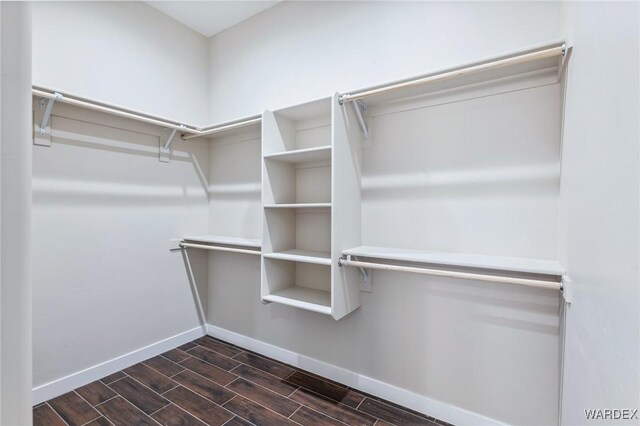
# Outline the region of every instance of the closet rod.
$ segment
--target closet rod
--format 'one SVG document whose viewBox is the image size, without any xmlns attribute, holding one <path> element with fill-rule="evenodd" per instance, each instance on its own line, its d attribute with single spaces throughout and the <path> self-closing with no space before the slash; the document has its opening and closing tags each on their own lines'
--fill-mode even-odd
<svg viewBox="0 0 640 426">
<path fill-rule="evenodd" d="M 484 281 L 513 284 L 557 290 L 562 290 L 561 282 L 512 277 L 484 274 L 423 268 L 393 265 L 358 261 L 340 258 L 339 263 L 340 266 L 351 266 L 366 269 L 385 270 L 390 271 L 405 272 L 428 275 Z"/>
<path fill-rule="evenodd" d="M 200 131 L 199 133 L 190 135 L 182 134 L 180 138 L 184 141 L 190 139 L 208 136 L 213 134 L 247 126 L 261 123 L 262 119 L 261 117 L 254 117 L 243 121 L 226 124 Z"/>
<path fill-rule="evenodd" d="M 145 114 L 137 111 L 129 110 L 113 105 L 98 103 L 94 101 L 85 100 L 75 97 L 57 92 L 48 92 L 34 87 L 32 90 L 33 95 L 80 107 L 113 115 L 151 124 L 184 132 L 191 133 L 201 133 L 191 125 L 186 128 L 179 123 L 166 121 L 163 119 L 149 114 Z"/>
<path fill-rule="evenodd" d="M 210 250 L 217 251 L 221 251 L 239 253 L 249 254 L 256 255 L 261 255 L 261 251 L 255 250 L 240 249 L 228 247 L 217 246 L 197 244 L 182 242 L 179 245 L 179 247 L 184 248 L 193 248 Z"/>
<path fill-rule="evenodd" d="M 339 96 L 339 103 L 342 104 L 346 102 L 353 101 L 371 96 L 413 87 L 433 82 L 445 80 L 512 65 L 558 56 L 564 55 L 566 50 L 564 42 L 560 45 L 543 49 L 499 59 L 475 64 L 468 66 L 435 74 L 424 76 L 394 84 L 374 88 L 351 93 L 344 93 Z"/>
</svg>

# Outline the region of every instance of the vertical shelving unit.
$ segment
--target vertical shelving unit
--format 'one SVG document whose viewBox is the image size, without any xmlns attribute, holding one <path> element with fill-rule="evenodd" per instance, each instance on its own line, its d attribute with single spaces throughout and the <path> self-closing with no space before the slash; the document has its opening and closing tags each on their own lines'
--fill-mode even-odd
<svg viewBox="0 0 640 426">
<path fill-rule="evenodd" d="M 334 118 L 343 119 L 341 113 L 334 111 L 337 97 L 324 99 L 274 112 L 267 111 L 263 114 L 262 141 L 263 162 L 262 166 L 263 228 L 263 252 L 261 292 L 263 301 L 279 303 L 326 314 L 338 319 L 360 306 L 358 291 L 345 291 L 344 274 L 339 272 L 338 259 L 342 250 L 351 244 L 341 244 L 337 241 L 340 235 L 334 231 L 334 226 L 350 221 L 346 218 L 337 222 L 336 208 L 344 214 L 348 206 L 336 179 L 346 176 L 357 177 L 357 205 L 346 214 L 354 217 L 359 235 L 359 174 L 356 170 L 350 174 L 344 169 L 346 165 L 354 166 L 352 159 L 342 158 L 336 160 L 336 152 L 352 155 L 352 149 L 344 147 L 349 143 L 343 124 L 336 127 Z"/>
</svg>

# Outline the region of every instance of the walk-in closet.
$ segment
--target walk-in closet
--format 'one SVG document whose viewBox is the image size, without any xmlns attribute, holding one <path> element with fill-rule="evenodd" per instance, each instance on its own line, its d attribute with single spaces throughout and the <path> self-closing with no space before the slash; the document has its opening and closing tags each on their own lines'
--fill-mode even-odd
<svg viewBox="0 0 640 426">
<path fill-rule="evenodd" d="M 640 7 L 638 2 L 492 2 L 298 1 L 254 1 L 0 2 L 0 240 L 0 424 L 48 426 L 209 425 L 637 425 L 640 396 Z"/>
</svg>

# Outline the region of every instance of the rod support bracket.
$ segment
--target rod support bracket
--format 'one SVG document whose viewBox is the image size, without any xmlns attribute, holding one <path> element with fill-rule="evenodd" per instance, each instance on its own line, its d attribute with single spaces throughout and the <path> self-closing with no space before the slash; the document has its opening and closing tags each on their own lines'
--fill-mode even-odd
<svg viewBox="0 0 640 426">
<path fill-rule="evenodd" d="M 353 106 L 358 122 L 364 137 L 365 141 L 369 138 L 369 134 L 364 117 L 367 114 L 368 110 L 366 103 L 360 100 L 356 100 L 351 102 Z"/>
<path fill-rule="evenodd" d="M 57 92 L 53 93 L 54 98 L 47 99 L 45 98 L 41 98 L 38 105 L 39 106 L 34 113 L 34 144 L 41 146 L 51 146 L 51 132 L 50 123 L 51 115 L 55 102 L 63 99 L 63 95 Z"/>
<path fill-rule="evenodd" d="M 360 284 L 360 291 L 367 292 L 372 292 L 372 271 L 365 269 L 361 267 L 357 267 L 362 277 L 362 281 Z M 352 260 L 352 256 L 348 254 L 346 260 L 348 261 Z M 343 266 L 340 264 L 339 262 L 340 266 Z"/>
<path fill-rule="evenodd" d="M 169 162 L 171 151 L 171 146 L 177 133 L 177 129 L 172 129 L 170 134 L 168 128 L 163 128 L 163 136 L 160 142 L 160 149 L 159 158 L 161 162 Z M 185 125 L 180 124 L 179 127 L 182 129 L 186 129 Z"/>
</svg>

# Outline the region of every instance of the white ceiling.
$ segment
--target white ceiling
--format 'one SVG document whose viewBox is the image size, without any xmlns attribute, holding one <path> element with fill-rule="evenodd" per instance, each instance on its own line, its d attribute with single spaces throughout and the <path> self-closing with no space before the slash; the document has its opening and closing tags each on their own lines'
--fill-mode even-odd
<svg viewBox="0 0 640 426">
<path fill-rule="evenodd" d="M 211 36 L 279 3 L 282 0 L 272 1 L 251 1 L 238 0 L 234 1 L 146 1 L 146 3 L 185 25 L 207 37 Z"/>
</svg>

